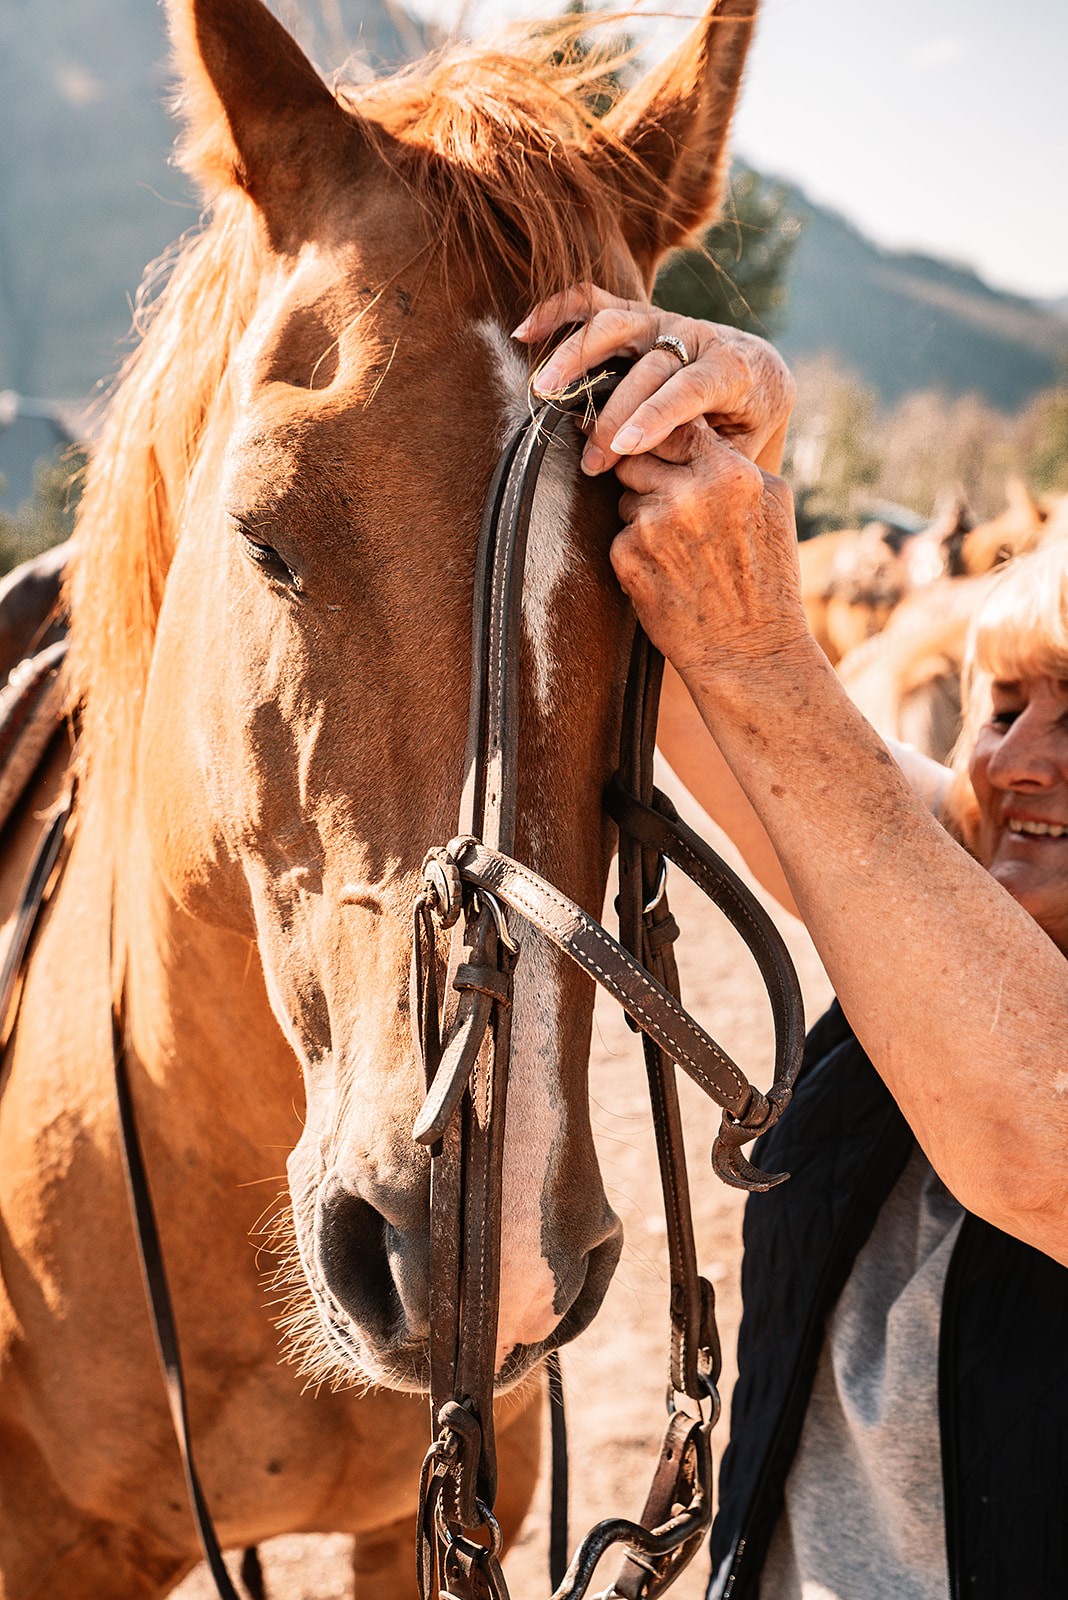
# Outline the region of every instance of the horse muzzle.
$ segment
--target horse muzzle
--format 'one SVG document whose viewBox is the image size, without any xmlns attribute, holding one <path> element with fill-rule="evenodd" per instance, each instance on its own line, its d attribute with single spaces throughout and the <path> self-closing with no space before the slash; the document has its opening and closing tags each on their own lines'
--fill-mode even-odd
<svg viewBox="0 0 1068 1600">
<path fill-rule="evenodd" d="M 393 1205 L 375 1195 L 374 1203 L 355 1191 L 336 1168 L 325 1175 L 315 1195 L 310 1239 L 301 1242 L 301 1255 L 326 1341 L 335 1364 L 389 1388 L 425 1393 L 429 1388 L 430 1276 L 426 1196 L 420 1220 L 407 1225 Z M 528 1304 L 520 1316 L 509 1313 L 516 1299 L 507 1289 L 530 1274 L 528 1262 L 502 1262 L 503 1313 L 497 1341 L 499 1390 L 513 1387 L 547 1351 L 571 1340 L 589 1324 L 599 1308 L 620 1256 L 623 1235 L 618 1219 L 607 1207 L 581 1243 L 575 1239 L 575 1220 L 570 1218 L 569 1247 L 553 1265 L 554 1291 L 550 1305 L 535 1315 Z"/>
</svg>

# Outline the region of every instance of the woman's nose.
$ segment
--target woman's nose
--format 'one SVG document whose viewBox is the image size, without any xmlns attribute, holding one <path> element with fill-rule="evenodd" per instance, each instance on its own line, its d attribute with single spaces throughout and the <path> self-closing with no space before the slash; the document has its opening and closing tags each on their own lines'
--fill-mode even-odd
<svg viewBox="0 0 1068 1600">
<path fill-rule="evenodd" d="M 1029 709 L 1018 715 L 1000 739 L 989 765 L 989 775 L 992 782 L 1004 789 L 1027 787 L 1046 788 L 1057 781 L 1058 771 L 1054 748 L 1055 730 L 1050 727 L 1048 719 Z"/>
</svg>

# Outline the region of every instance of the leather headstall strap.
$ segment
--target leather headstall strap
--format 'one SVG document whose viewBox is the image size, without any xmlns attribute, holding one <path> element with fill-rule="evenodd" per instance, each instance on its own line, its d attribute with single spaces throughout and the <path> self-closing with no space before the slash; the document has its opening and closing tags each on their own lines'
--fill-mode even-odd
<svg viewBox="0 0 1068 1600">
<path fill-rule="evenodd" d="M 426 1069 L 427 1096 L 412 1132 L 431 1152 L 430 1357 L 434 1439 L 422 1469 L 419 1522 L 419 1581 L 422 1600 L 503 1600 L 507 1593 L 499 1563 L 500 1531 L 492 1514 L 496 1480 L 492 1409 L 500 1255 L 500 1213 L 513 971 L 519 955 L 505 916 L 514 911 L 611 993 L 643 1036 L 666 1211 L 671 1279 L 671 1344 L 667 1434 L 640 1524 L 609 1518 L 586 1535 L 553 1599 L 579 1600 L 604 1552 L 619 1541 L 628 1548 L 624 1565 L 610 1593 L 628 1600 L 648 1600 L 668 1586 L 699 1546 L 711 1514 L 710 1430 L 718 1415 L 720 1358 L 711 1285 L 698 1275 L 674 1067 L 679 1066 L 724 1109 L 712 1163 L 723 1181 L 746 1190 L 767 1189 L 786 1176 L 762 1174 L 741 1155 L 741 1146 L 771 1126 L 789 1101 L 804 1045 L 803 1011 L 797 977 L 775 926 L 747 889 L 653 787 L 652 774 L 662 659 L 638 630 L 625 695 L 620 767 L 604 801 L 620 830 L 620 941 L 545 879 L 513 858 L 517 785 L 519 631 L 526 541 L 540 463 L 576 413 L 607 398 L 622 373 L 606 372 L 534 412 L 505 450 L 486 498 L 476 569 L 467 768 L 457 837 L 426 855 L 423 887 L 415 904 L 411 1008 L 413 1032 Z M 727 915 L 752 951 L 770 993 L 776 1029 L 775 1083 L 764 1095 L 681 1006 L 672 943 L 678 933 L 663 890 L 668 859 L 680 866 Z M 453 964 L 454 1000 L 441 1021 L 438 991 L 438 934 L 463 921 L 463 957 Z"/>
<path fill-rule="evenodd" d="M 163 1252 L 137 1121 L 127 1062 L 126 978 L 123 972 L 112 1007 L 112 1057 L 124 1176 L 153 1337 L 197 1536 L 219 1600 L 243 1600 L 226 1567 L 218 1534 L 200 1482 L 195 1462 L 178 1333 Z M 265 1600 L 266 1590 L 258 1550 L 252 1545 L 242 1552 L 240 1572 L 247 1600 Z"/>
<path fill-rule="evenodd" d="M 62 670 L 69 646 L 66 637 L 54 639 L 36 654 L 17 662 L 0 691 L 0 829 L 4 828 L 62 738 L 67 738 L 64 709 L 65 689 Z M 26 968 L 36 932 L 65 865 L 75 800 L 75 786 L 72 778 L 52 809 L 35 849 L 19 898 L 0 967 L 0 1051 L 5 1049 L 13 1034 L 19 1011 Z"/>
</svg>

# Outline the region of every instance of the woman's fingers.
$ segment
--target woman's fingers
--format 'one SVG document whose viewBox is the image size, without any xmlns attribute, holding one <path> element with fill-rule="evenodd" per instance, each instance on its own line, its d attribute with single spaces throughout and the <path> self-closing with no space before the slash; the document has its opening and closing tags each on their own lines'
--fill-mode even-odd
<svg viewBox="0 0 1068 1600">
<path fill-rule="evenodd" d="M 587 473 L 603 472 L 616 465 L 621 457 L 655 450 L 679 429 L 721 415 L 736 374 L 712 352 L 684 367 L 672 351 L 656 348 L 634 366 L 607 401 L 590 433 L 581 464 Z"/>
<path fill-rule="evenodd" d="M 734 329 L 670 314 L 644 303 L 620 299 L 595 286 L 584 283 L 540 304 L 516 331 L 516 337 L 532 342 L 549 337 L 557 327 L 577 322 L 582 325 L 563 339 L 532 380 L 535 393 L 556 394 L 618 354 L 637 358 L 593 426 L 582 462 L 591 475 L 611 469 L 623 456 L 655 449 L 677 428 L 703 416 L 733 440 L 738 449 L 755 460 L 768 443 L 784 433 L 793 398 L 793 382 L 778 353 L 760 339 Z M 662 334 L 679 340 L 690 360 L 684 365 L 672 350 L 654 347 Z"/>
<path fill-rule="evenodd" d="M 620 460 L 615 474 L 622 485 L 640 495 L 657 492 L 676 481 L 676 469 L 688 466 L 698 461 L 712 445 L 715 435 L 703 421 L 699 420 L 673 431 L 655 450 L 627 457 Z"/>
<path fill-rule="evenodd" d="M 614 302 L 589 311 L 581 326 L 561 342 L 534 376 L 533 385 L 536 393 L 549 396 L 562 390 L 615 355 L 643 356 L 648 352 L 656 336 L 656 323 L 661 314 L 648 307 L 642 307 L 625 302 Z M 573 322 L 581 315 L 577 312 L 566 320 Z"/>
<path fill-rule="evenodd" d="M 641 302 L 621 299 L 590 283 L 582 283 L 574 286 L 541 302 L 513 332 L 512 337 L 524 343 L 536 343 L 547 338 L 560 327 L 575 322 L 585 322 L 601 307 L 615 306 L 637 311 L 649 308 Z"/>
</svg>

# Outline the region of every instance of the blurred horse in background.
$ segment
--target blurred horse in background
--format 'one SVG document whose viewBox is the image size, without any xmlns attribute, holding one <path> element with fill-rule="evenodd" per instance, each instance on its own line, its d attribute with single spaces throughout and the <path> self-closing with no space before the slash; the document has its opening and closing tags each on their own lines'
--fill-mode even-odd
<svg viewBox="0 0 1068 1600">
<path fill-rule="evenodd" d="M 967 531 L 959 541 L 958 573 L 915 588 L 903 598 L 880 632 L 838 660 L 837 669 L 850 696 L 882 735 L 908 743 L 937 760 L 946 761 L 961 730 L 960 677 L 969 625 L 999 568 L 1009 560 L 1033 550 L 1046 541 L 1068 535 L 1068 496 L 1038 504 L 1022 485 L 1010 486 L 1009 505 L 1000 515 Z"/>
</svg>

